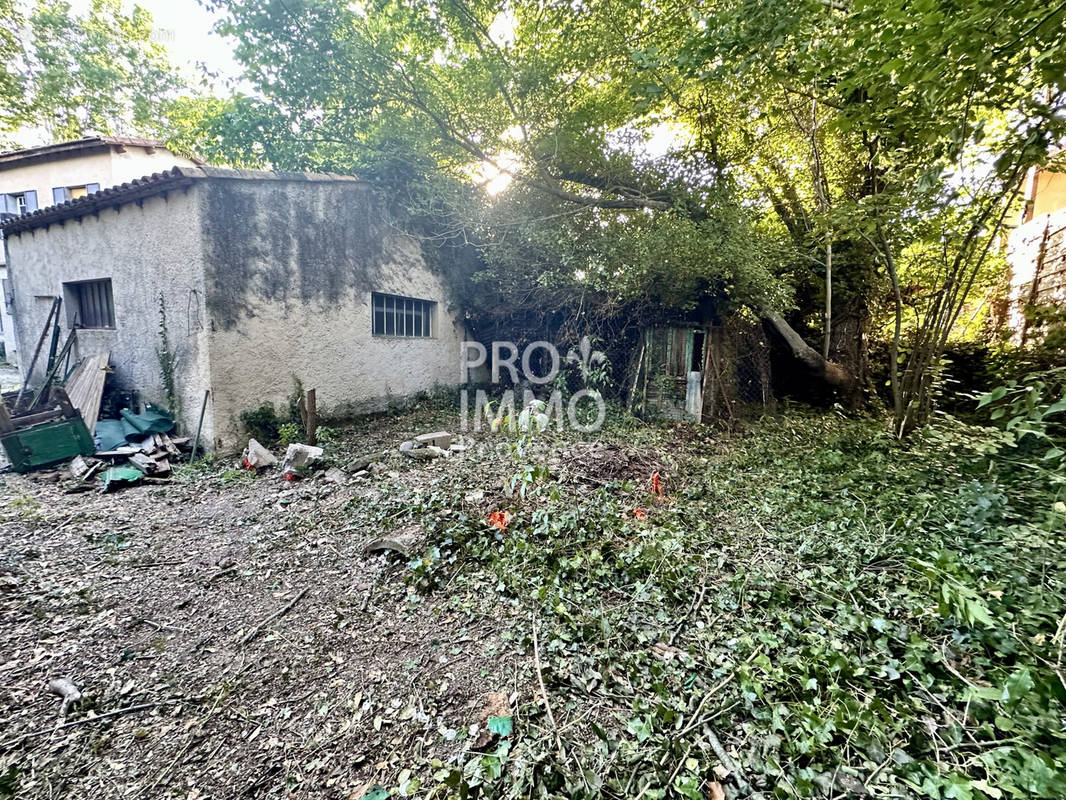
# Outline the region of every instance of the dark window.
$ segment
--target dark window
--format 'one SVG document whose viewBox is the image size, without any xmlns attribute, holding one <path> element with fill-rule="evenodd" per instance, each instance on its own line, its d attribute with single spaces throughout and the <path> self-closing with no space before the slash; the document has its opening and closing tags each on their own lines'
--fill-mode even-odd
<svg viewBox="0 0 1066 800">
<path fill-rule="evenodd" d="M 115 316 L 112 289 L 112 283 L 110 279 L 97 280 L 68 283 L 64 285 L 70 306 L 76 315 L 74 326 L 84 328 L 115 328 Z"/>
<path fill-rule="evenodd" d="M 372 296 L 372 335 L 426 338 L 433 336 L 433 330 L 436 302 L 432 301 L 379 293 L 374 292 Z"/>
</svg>

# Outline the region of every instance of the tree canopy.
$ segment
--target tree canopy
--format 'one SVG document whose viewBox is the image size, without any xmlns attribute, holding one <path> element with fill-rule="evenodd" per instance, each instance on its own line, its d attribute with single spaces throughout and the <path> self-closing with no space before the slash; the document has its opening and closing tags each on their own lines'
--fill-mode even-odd
<svg viewBox="0 0 1066 800">
<path fill-rule="evenodd" d="M 389 185 L 392 202 L 430 238 L 481 247 L 477 263 L 498 301 L 477 304 L 487 309 L 539 297 L 556 317 L 560 308 L 587 315 L 593 296 L 604 311 L 652 304 L 686 310 L 712 294 L 727 305 L 747 305 L 772 323 L 823 340 L 822 358 L 838 362 L 862 384 L 866 333 L 881 319 L 894 343 L 891 359 L 894 403 L 902 429 L 926 415 L 930 377 L 971 295 L 999 267 L 995 246 L 1027 167 L 1041 162 L 1064 133 L 1061 87 L 1066 55 L 1060 36 L 1064 9 L 1029 0 L 1006 7 L 990 0 L 963 5 L 939 0 L 810 0 L 788 3 L 599 0 L 595 3 L 378 0 L 353 4 L 330 0 L 216 0 L 222 31 L 231 35 L 254 93 L 175 108 L 174 141 L 235 164 L 354 171 Z M 472 189 L 479 182 L 504 191 L 492 197 Z"/>
<path fill-rule="evenodd" d="M 160 129 L 164 101 L 182 85 L 163 47 L 151 41 L 151 15 L 138 5 L 126 14 L 118 0 L 93 0 L 86 13 L 78 13 L 65 0 L 40 0 L 26 10 L 18 0 L 0 0 L 0 136 L 29 128 L 56 142 L 93 134 L 149 133 Z"/>
</svg>

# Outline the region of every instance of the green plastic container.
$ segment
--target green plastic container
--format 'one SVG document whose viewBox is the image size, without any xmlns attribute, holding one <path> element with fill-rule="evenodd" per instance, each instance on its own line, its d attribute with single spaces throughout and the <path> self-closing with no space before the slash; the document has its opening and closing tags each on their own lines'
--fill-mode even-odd
<svg viewBox="0 0 1066 800">
<path fill-rule="evenodd" d="M 15 471 L 26 472 L 72 458 L 77 455 L 90 455 L 95 452 L 94 441 L 80 415 L 70 418 L 44 423 L 3 435 L 0 440 L 5 452 Z"/>
</svg>

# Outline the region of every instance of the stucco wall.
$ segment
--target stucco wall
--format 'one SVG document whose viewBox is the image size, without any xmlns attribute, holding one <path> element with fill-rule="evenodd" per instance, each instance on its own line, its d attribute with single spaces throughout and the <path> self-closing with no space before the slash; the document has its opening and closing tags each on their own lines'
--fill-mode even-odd
<svg viewBox="0 0 1066 800">
<path fill-rule="evenodd" d="M 284 409 L 296 375 L 307 388 L 316 388 L 320 414 L 339 415 L 385 409 L 389 402 L 441 385 L 458 385 L 462 326 L 452 311 L 452 301 L 442 281 L 426 268 L 416 241 L 384 225 L 368 185 L 352 182 L 214 180 L 195 189 L 202 193 L 207 301 L 211 323 L 210 346 L 216 447 L 225 450 L 243 446 L 245 435 L 238 420 L 241 412 L 269 401 Z M 403 295 L 437 302 L 434 338 L 420 339 L 371 336 L 371 291 Z"/>
<path fill-rule="evenodd" d="M 130 145 L 121 154 L 115 146 L 105 151 L 76 154 L 52 161 L 42 161 L 0 169 L 0 194 L 18 193 L 35 190 L 39 209 L 53 205 L 52 189 L 58 187 L 77 186 L 97 183 L 104 189 L 177 166 L 194 166 L 194 161 L 160 148 L 149 154 L 147 149 Z M 16 326 L 0 301 L 0 323 L 3 327 L 3 336 L 9 360 L 17 364 L 20 358 L 20 350 L 29 350 L 27 357 L 31 359 L 36 340 L 24 344 L 15 337 Z M 3 248 L 0 246 L 0 262 L 4 261 Z"/>
<path fill-rule="evenodd" d="M 164 293 L 172 349 L 178 357 L 178 383 L 182 396 L 184 429 L 195 429 L 204 389 L 209 385 L 207 334 L 199 218 L 200 207 L 193 189 L 145 199 L 142 205 L 131 204 L 83 218 L 10 236 L 7 241 L 19 339 L 25 343 L 22 371 L 26 372 L 54 296 L 63 295 L 63 282 L 111 278 L 116 329 L 82 329 L 77 333 L 77 358 L 110 349 L 115 382 L 126 389 L 136 389 L 143 400 L 165 404 L 157 353 L 160 317 L 159 294 Z M 74 313 L 69 303 L 64 302 L 60 343 L 64 342 Z M 35 378 L 41 378 L 45 351 L 35 370 Z M 206 441 L 211 441 L 210 414 L 205 422 Z"/>
<path fill-rule="evenodd" d="M 157 149 L 152 153 L 141 147 L 129 146 L 123 154 L 112 146 L 111 151 L 93 152 L 51 161 L 41 161 L 20 166 L 13 166 L 0 170 L 0 193 L 17 193 L 34 189 L 37 193 L 38 207 L 43 208 L 53 204 L 52 189 L 58 187 L 75 186 L 97 183 L 106 188 L 177 166 L 195 166 L 193 161 L 163 149 Z"/>
<path fill-rule="evenodd" d="M 1036 182 L 1033 200 L 1032 216 L 1035 217 L 1056 212 L 1066 208 L 1066 173 L 1059 173 L 1042 170 L 1037 172 L 1035 178 Z"/>
</svg>

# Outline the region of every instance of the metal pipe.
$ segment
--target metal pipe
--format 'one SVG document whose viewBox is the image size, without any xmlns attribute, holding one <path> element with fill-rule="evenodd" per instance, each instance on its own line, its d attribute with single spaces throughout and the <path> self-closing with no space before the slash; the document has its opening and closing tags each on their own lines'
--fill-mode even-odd
<svg viewBox="0 0 1066 800">
<path fill-rule="evenodd" d="M 210 390 L 206 388 L 204 395 L 196 433 L 193 443 L 193 447 L 190 457 L 190 464 L 194 461 L 196 456 L 207 404 Z"/>
</svg>

